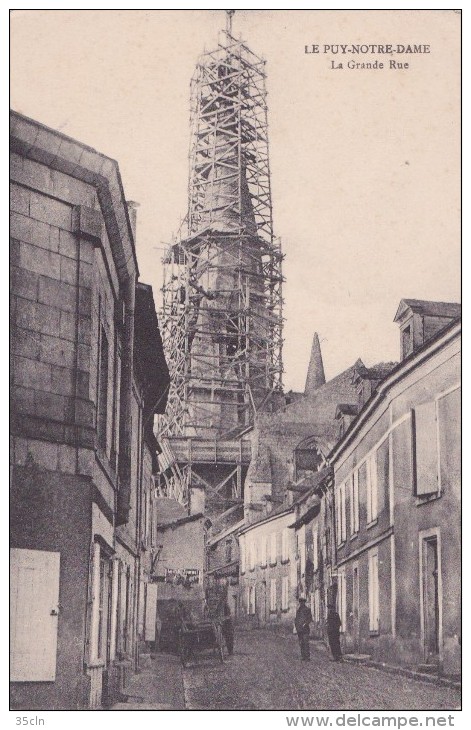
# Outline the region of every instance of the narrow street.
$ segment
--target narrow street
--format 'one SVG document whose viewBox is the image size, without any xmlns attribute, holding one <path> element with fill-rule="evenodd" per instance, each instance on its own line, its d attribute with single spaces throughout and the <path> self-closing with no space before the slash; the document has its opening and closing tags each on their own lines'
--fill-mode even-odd
<svg viewBox="0 0 471 730">
<path fill-rule="evenodd" d="M 259 710 L 454 710 L 460 707 L 460 693 L 456 689 L 440 686 L 346 662 L 339 664 L 331 662 L 324 646 L 318 642 L 311 642 L 311 663 L 301 662 L 296 637 L 267 631 L 237 632 L 234 657 L 227 657 L 223 664 L 212 658 L 200 659 L 183 670 L 177 657 L 161 654 L 133 680 L 128 703 L 117 705 L 113 709 Z"/>
</svg>

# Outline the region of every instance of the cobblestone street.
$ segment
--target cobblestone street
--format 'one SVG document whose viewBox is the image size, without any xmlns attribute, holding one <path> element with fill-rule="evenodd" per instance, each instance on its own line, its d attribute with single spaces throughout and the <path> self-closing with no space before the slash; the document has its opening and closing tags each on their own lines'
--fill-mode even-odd
<svg viewBox="0 0 471 730">
<path fill-rule="evenodd" d="M 196 710 L 244 709 L 331 710 L 339 709 L 354 710 L 418 710 L 422 709 L 433 710 L 457 709 L 460 704 L 460 693 L 455 689 L 422 682 L 404 676 L 387 674 L 379 670 L 344 662 L 340 664 L 331 662 L 324 646 L 318 642 L 311 642 L 311 663 L 301 662 L 296 637 L 267 631 L 254 631 L 236 633 L 235 655 L 227 658 L 223 665 L 213 660 L 200 661 L 183 670 L 183 681 L 185 693 L 185 708 Z"/>
</svg>

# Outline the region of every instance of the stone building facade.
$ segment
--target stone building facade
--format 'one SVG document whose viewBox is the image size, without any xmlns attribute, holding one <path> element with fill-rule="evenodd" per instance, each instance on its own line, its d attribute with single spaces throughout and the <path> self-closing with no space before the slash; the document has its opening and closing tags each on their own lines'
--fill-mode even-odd
<svg viewBox="0 0 471 730">
<path fill-rule="evenodd" d="M 240 567 L 240 581 L 239 588 L 240 604 L 239 623 L 248 627 L 292 626 L 296 607 L 297 575 L 294 533 L 289 527 L 293 523 L 294 505 L 283 509 L 279 509 L 261 520 L 245 527 L 239 533 Z"/>
<path fill-rule="evenodd" d="M 289 402 L 274 415 L 259 413 L 252 435 L 252 458 L 245 485 L 245 527 L 239 531 L 240 555 L 240 620 L 253 625 L 289 625 L 293 619 L 299 595 L 304 594 L 314 610 L 314 601 L 321 595 L 325 606 L 324 585 L 331 584 L 333 564 L 331 547 L 330 517 L 317 493 L 318 475 L 325 466 L 328 454 L 335 444 L 339 433 L 338 405 L 347 404 L 350 409 L 359 410 L 358 386 L 354 379 L 355 367 L 360 366 L 368 372 L 361 361 L 326 383 L 319 338 L 314 334 L 304 393 L 290 394 Z M 326 540 L 330 550 L 322 552 L 320 573 L 314 552 L 313 519 L 321 519 L 321 526 L 317 528 L 318 550 Z M 271 549 L 273 554 L 272 563 L 265 561 Z M 322 620 L 326 611 L 319 608 Z M 320 622 L 317 630 L 323 631 Z"/>
<path fill-rule="evenodd" d="M 328 457 L 335 474 L 332 494 L 335 504 L 334 528 L 336 549 L 337 603 L 341 619 L 345 651 L 368 654 L 381 661 L 427 666 L 449 674 L 460 672 L 460 492 L 460 370 L 461 330 L 459 305 L 403 299 L 396 316 L 401 328 L 401 363 L 386 376 Z"/>
<path fill-rule="evenodd" d="M 206 543 L 205 591 L 208 608 L 210 612 L 221 616 L 226 603 L 229 607 L 231 614 L 237 622 L 240 612 L 239 583 L 240 560 L 239 539 L 239 531 L 245 526 L 243 520 L 218 531 L 213 536 L 210 529 Z"/>
<path fill-rule="evenodd" d="M 12 613 L 11 658 L 12 706 L 28 709 L 61 709 L 96 708 L 113 700 L 123 682 L 123 672 L 138 665 L 139 608 L 143 616 L 141 555 L 149 519 L 153 462 L 155 446 L 147 428 L 145 413 L 164 410 L 168 376 L 162 354 L 152 359 L 151 385 L 135 367 L 135 320 L 142 308 L 136 299 L 135 208 L 126 203 L 117 163 L 92 149 L 19 114 L 11 112 L 11 354 L 11 609 Z"/>
</svg>

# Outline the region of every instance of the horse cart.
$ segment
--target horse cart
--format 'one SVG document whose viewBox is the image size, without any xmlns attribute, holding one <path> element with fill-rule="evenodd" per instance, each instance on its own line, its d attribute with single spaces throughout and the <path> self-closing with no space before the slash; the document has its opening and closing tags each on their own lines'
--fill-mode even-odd
<svg viewBox="0 0 471 730">
<path fill-rule="evenodd" d="M 179 648 L 180 658 L 183 666 L 187 666 L 189 662 L 198 658 L 209 657 L 217 658 L 222 663 L 224 660 L 222 627 L 220 621 L 216 620 L 205 620 L 192 623 L 182 621 L 179 638 Z"/>
</svg>

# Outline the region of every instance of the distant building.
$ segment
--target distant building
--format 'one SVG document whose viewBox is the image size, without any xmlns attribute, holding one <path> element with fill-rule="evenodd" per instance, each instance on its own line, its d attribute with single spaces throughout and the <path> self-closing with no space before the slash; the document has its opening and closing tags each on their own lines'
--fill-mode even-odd
<svg viewBox="0 0 471 730">
<path fill-rule="evenodd" d="M 240 567 L 239 532 L 244 526 L 243 519 L 237 523 L 221 530 L 221 525 L 216 524 L 217 530 L 216 535 L 209 534 L 206 545 L 206 594 L 208 605 L 212 613 L 220 615 L 226 603 L 228 604 L 231 614 L 235 619 L 239 618 L 240 609 L 239 590 L 239 571 Z"/>
<path fill-rule="evenodd" d="M 153 563 L 151 575 L 152 583 L 157 586 L 157 635 L 156 640 L 160 649 L 169 649 L 175 652 L 178 648 L 178 622 L 182 615 L 188 618 L 202 619 L 205 611 L 203 582 L 205 562 L 206 519 L 202 513 L 189 515 L 187 510 L 175 500 L 163 497 L 156 500 L 157 520 L 157 550 Z"/>
<path fill-rule="evenodd" d="M 94 709 L 114 701 L 123 685 L 125 672 L 138 666 L 139 642 L 145 639 L 145 616 L 151 615 L 155 599 L 147 588 L 150 554 L 156 536 L 153 479 L 156 443 L 150 428 L 154 412 L 164 412 L 169 380 L 150 287 L 137 283 L 134 205 L 126 203 L 117 163 L 86 146 L 15 112 L 11 113 L 11 379 L 11 706 L 28 709 Z"/>
<path fill-rule="evenodd" d="M 295 609 L 295 599 L 297 583 L 296 568 L 296 556 L 293 531 L 288 528 L 293 521 L 294 505 L 280 508 L 256 523 L 248 525 L 239 532 L 240 560 L 240 604 L 239 623 L 256 628 L 278 624 L 292 625 Z"/>
<path fill-rule="evenodd" d="M 295 520 L 290 526 L 294 531 L 296 561 L 297 565 L 297 584 L 299 588 L 299 594 L 304 594 L 310 606 L 313 619 L 311 634 L 318 639 L 326 637 L 326 628 L 327 606 L 334 594 L 335 552 L 334 538 L 332 529 L 333 501 L 329 489 L 333 473 L 331 467 L 324 466 L 309 479 L 308 490 L 296 504 Z"/>
<path fill-rule="evenodd" d="M 369 378 L 370 372 L 361 361 L 326 383 L 319 338 L 314 334 L 304 393 L 290 399 L 290 403 L 275 414 L 259 414 L 252 435 L 252 455 L 245 486 L 245 527 L 240 531 L 240 619 L 256 625 L 291 624 L 299 595 L 304 593 L 314 609 L 318 600 L 319 633 L 324 622 L 327 591 L 332 583 L 333 558 L 330 507 L 326 508 L 318 493 L 321 486 L 319 475 L 325 476 L 326 459 L 339 437 L 339 402 L 344 414 L 358 412 L 360 405 L 359 384 L 363 383 L 365 392 L 370 387 Z M 314 518 L 319 522 L 314 529 Z"/>
<path fill-rule="evenodd" d="M 333 498 L 335 503 L 336 589 L 345 651 L 370 654 L 377 660 L 393 663 L 424 665 L 452 674 L 460 672 L 460 641 L 461 623 L 460 600 L 460 490 L 460 369 L 461 329 L 459 304 L 401 300 L 395 320 L 401 328 L 401 362 L 382 379 L 358 415 L 347 428 L 329 456 L 334 472 Z"/>
</svg>

